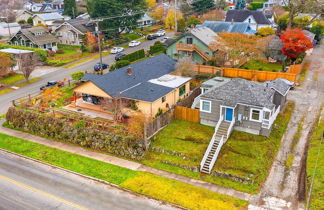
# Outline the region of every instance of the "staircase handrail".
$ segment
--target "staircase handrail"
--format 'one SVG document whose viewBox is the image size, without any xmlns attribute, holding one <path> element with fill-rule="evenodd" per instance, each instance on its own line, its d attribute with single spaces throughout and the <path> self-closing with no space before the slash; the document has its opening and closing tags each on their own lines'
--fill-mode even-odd
<svg viewBox="0 0 324 210">
<path fill-rule="evenodd" d="M 217 147 L 217 148 L 214 155 L 208 168 L 208 172 L 210 173 L 217 159 L 219 153 L 224 143 L 224 135 L 222 135 L 221 139 L 218 146 Z"/>
<path fill-rule="evenodd" d="M 280 105 L 279 105 L 274 113 L 274 114 L 271 115 L 269 119 L 263 119 L 262 123 L 262 127 L 269 129 L 270 129 L 273 123 L 280 111 Z"/>
<path fill-rule="evenodd" d="M 223 120 L 223 115 L 221 115 L 219 120 L 217 124 L 216 125 L 214 132 L 214 133 L 210 142 L 205 153 L 200 165 L 200 169 L 201 171 L 203 167 L 208 156 L 210 151 L 211 151 L 212 147 L 215 142 L 216 138 L 216 134 L 220 125 Z"/>
<path fill-rule="evenodd" d="M 228 129 L 227 132 L 226 141 L 228 139 L 233 128 L 235 121 L 236 120 L 232 120 Z"/>
</svg>

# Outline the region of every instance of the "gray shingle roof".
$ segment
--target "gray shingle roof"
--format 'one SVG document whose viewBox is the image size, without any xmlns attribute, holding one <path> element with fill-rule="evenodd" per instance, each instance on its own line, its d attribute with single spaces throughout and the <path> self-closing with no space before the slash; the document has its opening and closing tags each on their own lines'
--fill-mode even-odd
<svg viewBox="0 0 324 210">
<path fill-rule="evenodd" d="M 241 10 L 228 10 L 226 16 L 225 21 L 228 22 L 242 22 L 252 15 L 255 20 L 257 23 L 258 24 L 271 24 L 262 11 Z"/>
<path fill-rule="evenodd" d="M 96 31 L 95 30 L 95 29 L 93 25 L 91 25 L 89 20 L 80 18 L 76 18 L 78 19 L 71 19 L 67 21 L 65 21 L 74 27 L 78 30 L 83 33 L 90 32 Z"/>
<path fill-rule="evenodd" d="M 33 15 L 36 16 L 40 17 L 43 20 L 45 21 L 50 20 L 55 20 L 64 19 L 64 17 L 58 13 L 56 12 L 52 13 L 49 13 L 37 14 Z"/>
<path fill-rule="evenodd" d="M 269 87 L 273 89 L 282 95 L 285 96 L 288 92 L 290 88 L 290 86 L 287 82 L 287 79 L 285 82 L 285 79 L 279 78 L 277 79 L 265 82 L 264 85 L 267 87 Z M 289 80 L 288 82 L 290 82 Z"/>
<path fill-rule="evenodd" d="M 51 43 L 55 43 L 57 42 L 57 38 L 49 33 L 46 28 L 42 27 L 32 27 L 34 28 L 21 29 L 20 32 L 32 42 L 38 45 L 41 45 Z M 42 32 L 42 35 L 36 35 L 34 34 L 38 32 Z"/>
<path fill-rule="evenodd" d="M 271 88 L 265 86 L 265 85 L 258 83 L 239 78 L 236 78 L 217 88 L 213 89 L 213 90 L 202 95 L 201 98 L 214 99 L 222 101 L 222 104 L 227 106 L 234 107 L 239 103 L 244 104 L 261 107 L 265 107 L 271 110 L 275 106 L 272 101 L 272 97 L 275 91 Z"/>
<path fill-rule="evenodd" d="M 239 33 L 247 33 L 249 29 L 249 25 L 248 23 L 240 22 L 233 22 L 215 21 L 206 21 L 202 24 L 205 26 L 209 28 L 215 32 L 216 33 L 224 32 Z"/>
<path fill-rule="evenodd" d="M 161 54 L 156 56 L 130 65 L 116 70 L 104 75 L 100 75 L 86 74 L 83 80 L 86 81 L 91 81 L 103 90 L 108 94 L 113 97 L 118 96 L 136 99 L 137 100 L 145 100 L 153 101 L 163 96 L 164 93 L 171 89 L 165 87 L 161 85 L 157 85 L 152 83 L 148 84 L 148 80 L 160 77 L 166 74 L 173 72 L 175 67 L 176 62 L 164 54 Z M 130 66 L 132 70 L 132 74 L 128 76 L 127 70 Z M 149 91 L 151 87 L 153 91 Z M 162 90 L 157 90 L 160 88 Z"/>
</svg>

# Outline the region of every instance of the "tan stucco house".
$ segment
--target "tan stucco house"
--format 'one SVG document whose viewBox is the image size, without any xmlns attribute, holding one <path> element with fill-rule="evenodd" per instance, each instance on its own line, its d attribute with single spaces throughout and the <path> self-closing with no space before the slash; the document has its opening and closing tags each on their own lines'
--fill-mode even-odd
<svg viewBox="0 0 324 210">
<path fill-rule="evenodd" d="M 102 75 L 86 74 L 83 79 L 84 83 L 74 89 L 74 93 L 79 96 L 87 103 L 91 103 L 100 105 L 102 103 L 113 103 L 117 100 L 120 100 L 126 106 L 136 102 L 137 109 L 149 117 L 154 117 L 158 113 L 160 109 L 164 111 L 168 110 L 180 100 L 188 95 L 190 90 L 190 82 L 191 78 L 173 75 L 176 62 L 164 54 L 161 54 L 156 56 L 130 65 L 106 74 Z"/>
<path fill-rule="evenodd" d="M 33 17 L 33 24 L 34 26 L 41 25 L 52 27 L 55 23 L 53 22 L 62 21 L 62 22 L 64 21 L 64 17 L 58 13 L 56 12 L 52 12 L 54 13 L 49 13 L 35 14 Z"/>
<path fill-rule="evenodd" d="M 27 22 L 30 17 L 31 19 L 33 15 L 34 14 L 30 12 L 25 10 L 23 10 L 19 12 L 18 13 L 16 17 L 16 22 L 20 22 L 22 21 Z"/>
</svg>

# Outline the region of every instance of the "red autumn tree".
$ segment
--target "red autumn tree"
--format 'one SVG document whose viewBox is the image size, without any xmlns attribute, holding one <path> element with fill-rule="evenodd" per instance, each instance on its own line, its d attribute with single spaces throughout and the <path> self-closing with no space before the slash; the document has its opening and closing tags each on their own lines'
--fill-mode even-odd
<svg viewBox="0 0 324 210">
<path fill-rule="evenodd" d="M 296 59 L 307 50 L 313 48 L 312 43 L 305 35 L 302 31 L 301 29 L 296 28 L 294 29 L 288 29 L 284 31 L 280 38 L 283 41 L 284 45 L 282 49 L 283 54 L 294 60 Z"/>
</svg>

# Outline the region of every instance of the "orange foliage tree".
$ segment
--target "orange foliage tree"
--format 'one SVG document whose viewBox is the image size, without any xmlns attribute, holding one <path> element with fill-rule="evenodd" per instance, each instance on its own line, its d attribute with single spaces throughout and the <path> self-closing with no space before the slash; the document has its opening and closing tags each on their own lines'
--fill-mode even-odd
<svg viewBox="0 0 324 210">
<path fill-rule="evenodd" d="M 283 54 L 287 56 L 292 60 L 296 59 L 300 56 L 305 53 L 305 51 L 312 48 L 313 47 L 311 42 L 305 35 L 302 31 L 301 29 L 296 28 L 294 29 L 288 29 L 284 31 L 280 38 L 283 41 L 284 45 L 282 49 Z"/>
<path fill-rule="evenodd" d="M 0 52 L 0 76 L 4 76 L 8 74 L 10 71 L 10 67 L 14 65 L 14 62 L 11 56 L 9 56 L 11 55 L 6 53 Z"/>
<path fill-rule="evenodd" d="M 156 20 L 159 21 L 163 21 L 164 17 L 164 10 L 162 6 L 159 6 L 155 7 L 152 11 L 151 13 L 150 11 L 150 16 Z"/>
<path fill-rule="evenodd" d="M 57 86 L 53 86 L 55 87 L 48 88 L 42 92 L 41 97 L 40 97 L 42 102 L 41 105 L 41 106 L 46 107 L 54 104 L 60 99 L 64 96 L 64 91 Z"/>
<path fill-rule="evenodd" d="M 216 9 L 217 10 L 212 10 L 205 13 L 200 16 L 199 18 L 202 22 L 207 21 L 223 21 L 225 18 L 226 12 L 224 10 Z"/>
<path fill-rule="evenodd" d="M 96 36 L 90 32 L 87 32 L 86 35 L 86 41 L 87 47 L 89 50 L 89 51 L 93 52 L 97 51 L 99 47 L 98 46 L 98 41 Z"/>
</svg>

